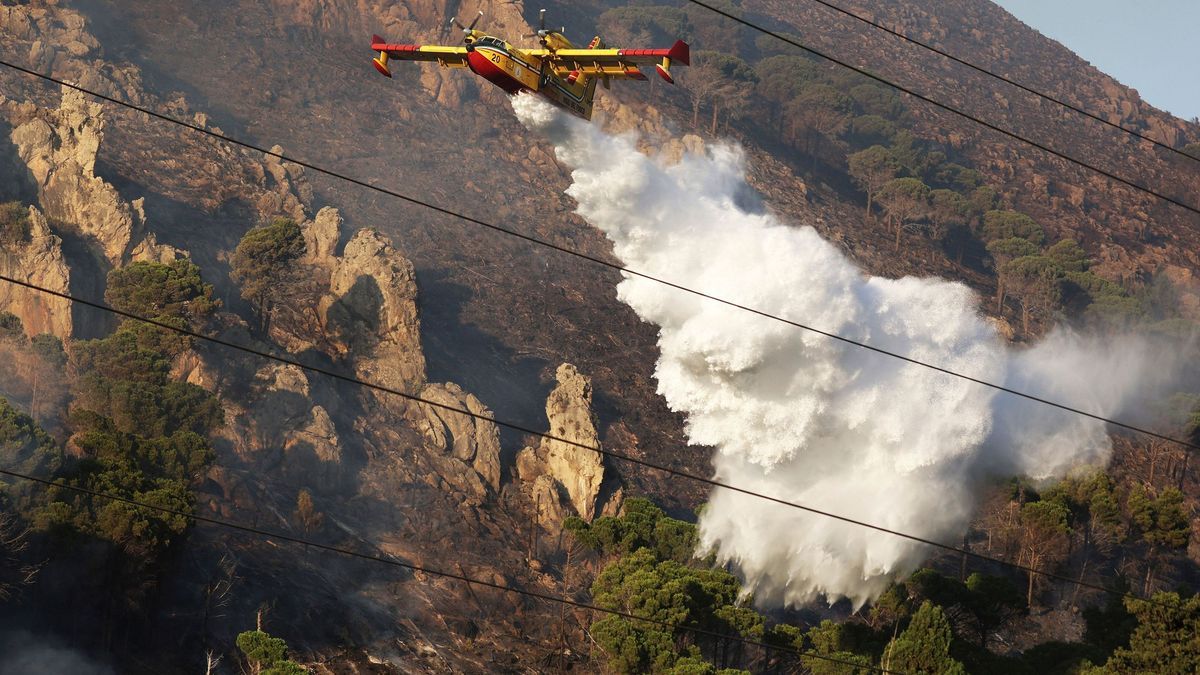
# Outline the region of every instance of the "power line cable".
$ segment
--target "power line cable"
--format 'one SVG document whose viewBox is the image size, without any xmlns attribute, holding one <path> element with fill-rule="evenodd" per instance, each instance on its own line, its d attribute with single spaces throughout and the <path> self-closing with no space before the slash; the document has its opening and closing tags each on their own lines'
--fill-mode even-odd
<svg viewBox="0 0 1200 675">
<path fill-rule="evenodd" d="M 1200 450 L 1200 445 L 1117 420 L 962 373 L 796 321 L 698 290 L 588 254 L 442 207 L 437 205 L 390 189 L 377 186 L 351 176 L 276 152 L 149 109 L 92 91 L 77 85 L 0 60 L 0 64 L 30 75 L 95 97 L 99 99 L 200 133 L 229 144 L 242 147 L 424 208 L 567 255 L 632 276 L 646 280 L 838 341 L 1012 395 L 1154 438 L 1178 444 L 1189 449 Z M 14 283 L 23 283 L 5 278 Z"/>
<path fill-rule="evenodd" d="M 1157 601 L 1088 582 L 980 553 L 838 514 L 677 469 L 595 445 L 590 445 L 458 407 L 434 401 L 390 387 L 282 356 L 119 309 L 106 304 L 80 298 L 0 274 L 2 281 L 204 341 L 342 381 L 478 420 L 486 421 L 512 430 L 597 453 L 604 456 L 703 484 L 713 488 L 721 488 L 852 525 L 869 529 L 972 558 L 1094 590 L 1152 603 Z"/>
<path fill-rule="evenodd" d="M 880 83 L 934 106 L 1076 165 L 1191 212 L 1200 216 L 1200 208 L 1118 175 L 1058 150 L 987 121 L 970 113 L 917 92 L 912 89 L 803 44 L 785 35 L 766 28 L 699 0 L 686 0 L 691 3 L 721 15 L 751 29 L 772 37 Z"/>
<path fill-rule="evenodd" d="M 519 588 L 398 560 L 391 556 L 374 555 L 240 523 L 173 509 L 83 487 L 46 479 L 6 469 L 0 468 L 0 474 L 37 483 L 44 486 L 69 490 L 89 496 L 118 502 L 194 521 L 218 526 L 254 535 L 261 538 L 283 541 L 360 559 L 466 583 L 503 592 L 516 594 L 586 610 L 603 613 L 676 631 L 682 631 L 722 640 L 729 640 L 844 665 L 849 665 L 891 675 L 906 675 L 902 672 L 874 666 L 869 666 L 816 653 L 812 651 L 774 645 L 736 635 L 725 634 L 702 628 L 644 617 L 635 614 L 536 591 Z"/>
<path fill-rule="evenodd" d="M 374 191 L 401 199 L 462 220 L 607 267 L 821 335 L 1030 400 L 1193 449 L 1200 449 L 1200 445 L 1165 435 L 989 382 L 815 328 L 705 293 L 580 252 L 502 227 L 306 162 L 167 116 L 1 60 L 0 64 L 36 77 L 201 133 L 228 143 L 247 148 Z M 321 368 L 304 364 L 239 345 L 189 331 L 183 331 L 197 338 L 213 342 L 306 369 L 338 379 L 386 392 L 457 413 L 491 421 L 504 427 L 587 449 L 607 456 L 706 484 L 753 496 L 812 513 L 908 539 L 938 548 L 1099 591 L 1118 593 L 1108 588 L 999 559 L 788 501 L 600 448 L 586 445 L 427 400 Z M 126 313 L 107 306 L 66 295 L 8 277 L 0 276 L 2 280 L 173 330 L 178 328 Z M 1152 602 L 1128 592 L 1121 596 Z"/>
<path fill-rule="evenodd" d="M 1193 161 L 1200 162 L 1200 158 L 1189 154 L 1180 149 L 1142 134 L 1135 130 L 1111 121 L 1052 95 L 1047 94 L 966 60 L 932 45 L 890 28 L 826 0 L 811 0 L 811 1 L 910 43 L 937 54 L 956 63 L 967 67 L 1038 97 L 1051 102 L 1079 114 Z"/>
</svg>

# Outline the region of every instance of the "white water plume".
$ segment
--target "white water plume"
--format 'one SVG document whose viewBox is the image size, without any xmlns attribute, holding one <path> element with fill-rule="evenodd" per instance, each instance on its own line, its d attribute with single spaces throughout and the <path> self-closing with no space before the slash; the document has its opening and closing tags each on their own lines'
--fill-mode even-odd
<svg viewBox="0 0 1200 675">
<path fill-rule="evenodd" d="M 672 409 L 686 413 L 689 441 L 714 448 L 717 480 L 894 530 L 948 543 L 960 542 L 975 507 L 975 492 L 984 476 L 1022 474 L 1041 480 L 1056 477 L 1081 464 L 1105 462 L 1111 449 L 1103 424 L 860 348 L 628 274 L 617 288 L 618 298 L 659 329 L 658 391 Z M 1137 341 L 1105 344 L 1063 332 L 1021 352 L 1009 349 L 979 312 L 977 295 L 963 284 L 930 278 L 889 279 L 867 276 L 812 228 L 789 225 L 770 214 L 749 213 L 738 206 L 738 195 L 745 192 L 743 155 L 738 148 L 720 144 L 669 167 L 638 152 L 631 136 L 612 136 L 531 96 L 518 96 L 512 103 L 521 122 L 552 139 L 559 160 L 574 169 L 568 194 L 578 202 L 578 213 L 610 238 L 615 253 L 630 269 L 989 382 L 1001 383 L 1103 415 L 1116 414 L 1145 381 L 1148 351 Z M 737 569 L 760 602 L 802 604 L 817 598 L 848 598 L 857 606 L 879 595 L 893 579 L 911 572 L 932 552 L 929 546 L 723 489 L 715 489 L 699 523 L 703 546 Z"/>
</svg>

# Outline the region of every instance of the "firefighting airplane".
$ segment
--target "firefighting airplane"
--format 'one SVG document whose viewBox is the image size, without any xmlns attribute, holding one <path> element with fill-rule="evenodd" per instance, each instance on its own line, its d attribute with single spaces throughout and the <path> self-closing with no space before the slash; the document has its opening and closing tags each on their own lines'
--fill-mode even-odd
<svg viewBox="0 0 1200 675">
<path fill-rule="evenodd" d="M 372 62 L 380 73 L 390 78 L 389 59 L 437 62 L 443 67 L 458 68 L 469 67 L 473 72 L 512 94 L 524 91 L 538 92 L 556 104 L 585 119 L 591 119 L 596 83 L 601 82 L 607 89 L 611 79 L 647 80 L 638 65 L 654 63 L 657 73 L 669 83 L 675 83 L 669 69 L 674 61 L 689 66 L 690 54 L 688 44 L 678 39 L 670 49 L 608 49 L 597 35 L 585 50 L 577 48 L 559 31 L 545 29 L 545 9 L 540 12 L 540 25 L 537 34 L 542 49 L 517 48 L 504 40 L 474 29 L 483 14 L 482 10 L 467 27 L 452 18 L 450 24 L 463 30 L 465 47 L 389 44 L 377 35 L 373 36 L 371 49 L 380 53 Z"/>
</svg>

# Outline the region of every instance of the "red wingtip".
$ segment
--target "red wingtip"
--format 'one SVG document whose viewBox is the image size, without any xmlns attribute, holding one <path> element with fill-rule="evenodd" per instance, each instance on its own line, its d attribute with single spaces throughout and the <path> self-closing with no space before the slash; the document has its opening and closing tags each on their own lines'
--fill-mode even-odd
<svg viewBox="0 0 1200 675">
<path fill-rule="evenodd" d="M 372 62 L 376 70 L 383 75 L 389 78 L 392 78 L 392 75 L 390 71 L 378 58 L 374 58 Z"/>
<path fill-rule="evenodd" d="M 677 40 L 668 52 L 668 57 L 677 62 L 690 66 L 690 48 L 688 44 L 681 40 Z"/>
<path fill-rule="evenodd" d="M 669 83 L 674 84 L 674 80 L 667 69 L 663 68 L 661 64 L 656 64 L 656 70 L 660 77 Z"/>
<path fill-rule="evenodd" d="M 384 38 L 376 34 L 372 34 L 372 45 L 381 44 L 385 42 Z"/>
</svg>

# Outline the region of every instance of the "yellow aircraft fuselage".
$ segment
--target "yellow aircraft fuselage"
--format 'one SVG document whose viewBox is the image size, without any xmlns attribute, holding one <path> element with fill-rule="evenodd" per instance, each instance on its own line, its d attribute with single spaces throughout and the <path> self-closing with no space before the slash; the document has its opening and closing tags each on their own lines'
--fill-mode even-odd
<svg viewBox="0 0 1200 675">
<path fill-rule="evenodd" d="M 647 80 L 638 66 L 653 63 L 658 74 L 666 81 L 673 82 L 670 70 L 672 61 L 689 64 L 689 47 L 679 40 L 670 49 L 606 49 L 598 35 L 587 48 L 576 48 L 558 31 L 539 30 L 542 49 L 518 49 L 505 40 L 465 27 L 466 36 L 462 47 L 437 45 L 389 44 L 377 35 L 372 37 L 372 49 L 379 53 L 373 65 L 382 74 L 391 78 L 389 59 L 436 62 L 444 67 L 466 68 L 511 94 L 526 91 L 540 93 L 556 104 L 585 119 L 591 118 L 596 84 L 600 82 L 607 88 L 612 79 Z"/>
<path fill-rule="evenodd" d="M 524 91 L 540 93 L 558 105 L 585 119 L 591 119 L 594 94 L 597 78 L 588 76 L 560 77 L 539 56 L 531 55 L 498 38 L 486 36 L 468 45 L 467 65 L 473 72 L 512 94 Z"/>
</svg>

